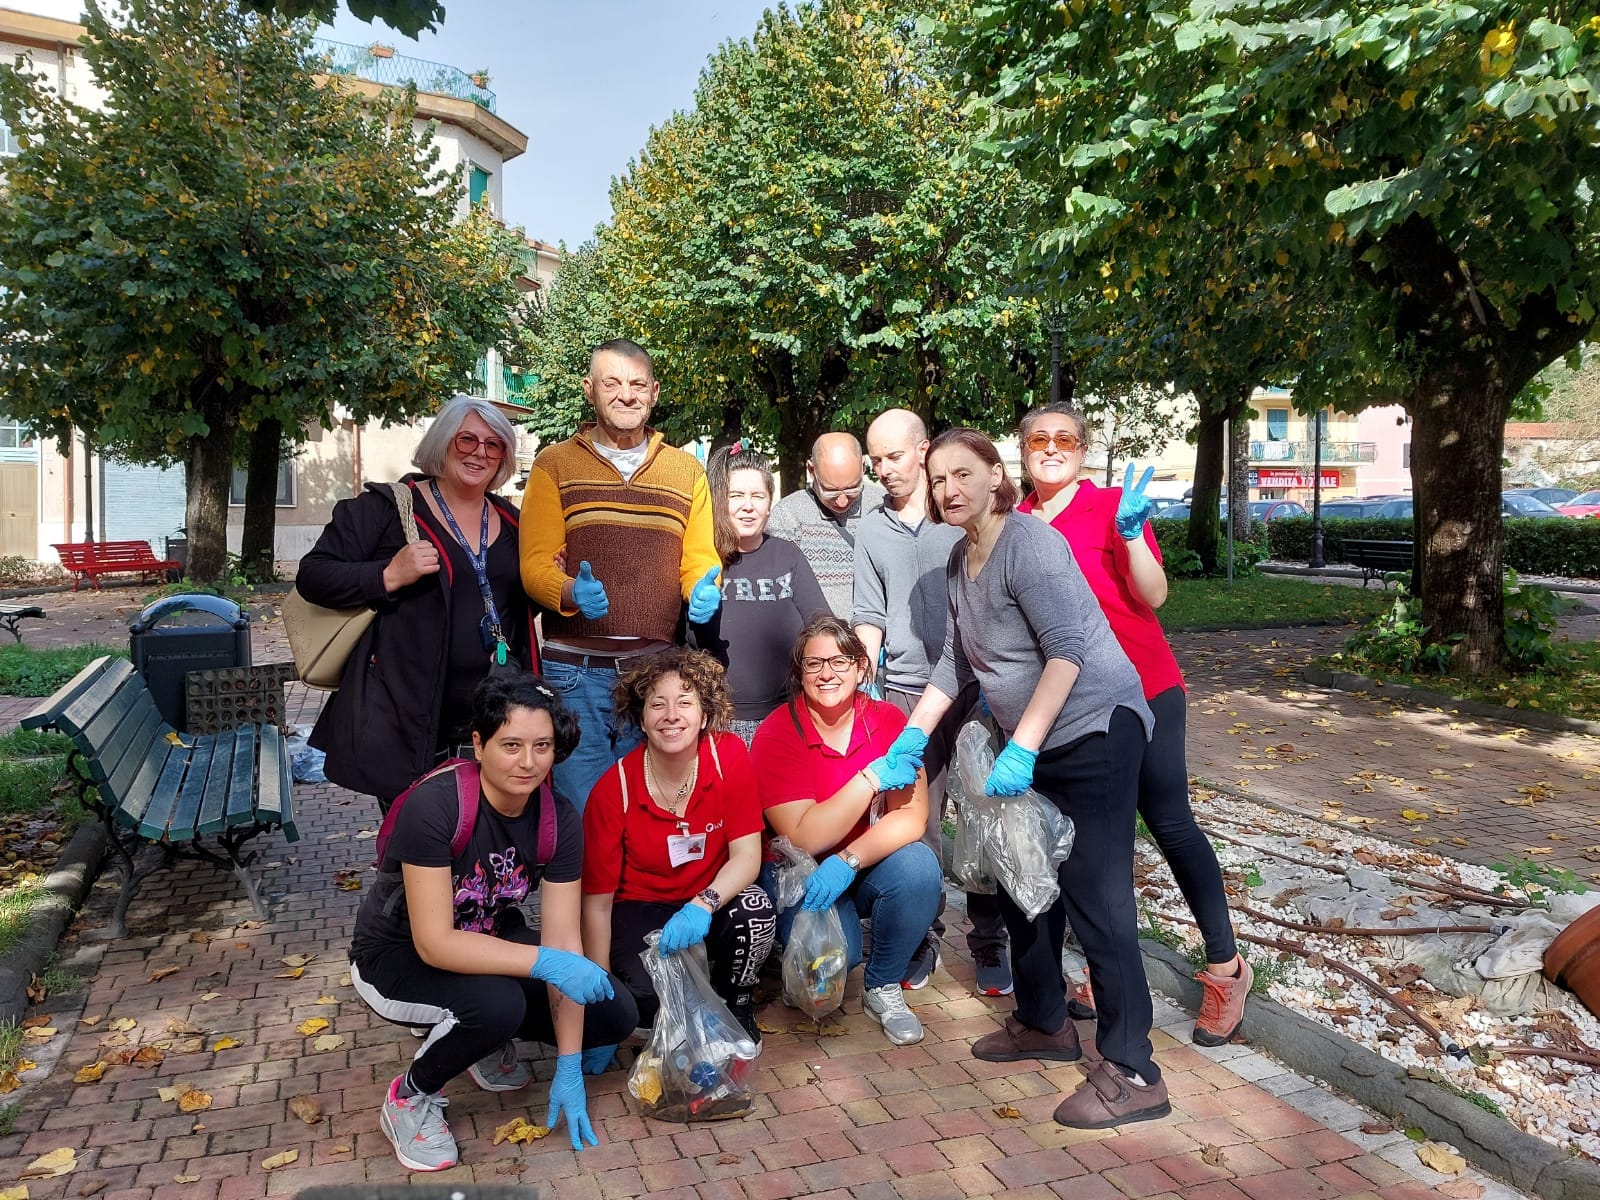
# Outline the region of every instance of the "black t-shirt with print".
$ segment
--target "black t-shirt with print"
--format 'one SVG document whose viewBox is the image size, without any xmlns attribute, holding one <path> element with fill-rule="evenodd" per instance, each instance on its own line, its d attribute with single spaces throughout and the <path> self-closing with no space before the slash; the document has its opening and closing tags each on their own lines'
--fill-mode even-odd
<svg viewBox="0 0 1600 1200">
<path fill-rule="evenodd" d="M 583 847 L 581 818 L 571 802 L 556 794 L 556 845 L 548 864 L 537 866 L 540 792 L 536 794 L 521 816 L 513 819 L 500 814 L 480 795 L 476 822 L 464 853 L 452 861 L 450 847 L 459 812 L 454 775 L 443 774 L 423 784 L 406 799 L 393 830 L 378 882 L 368 893 L 357 916 L 351 956 L 358 961 L 396 942 L 412 943 L 412 935 L 399 876 L 402 863 L 426 867 L 450 866 L 455 929 L 497 936 L 524 923 L 519 908 L 544 879 L 553 883 L 575 882 L 581 878 Z"/>
</svg>

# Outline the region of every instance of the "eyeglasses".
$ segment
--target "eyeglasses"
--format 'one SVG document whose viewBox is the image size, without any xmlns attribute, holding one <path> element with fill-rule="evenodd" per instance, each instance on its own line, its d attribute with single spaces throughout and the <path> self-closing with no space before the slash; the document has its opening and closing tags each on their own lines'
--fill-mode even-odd
<svg viewBox="0 0 1600 1200">
<path fill-rule="evenodd" d="M 1029 434 L 1023 442 L 1029 451 L 1040 452 L 1049 450 L 1052 446 L 1066 453 L 1074 453 L 1084 447 L 1084 442 L 1076 434 L 1066 431 L 1038 431 Z"/>
<path fill-rule="evenodd" d="M 801 665 L 803 672 L 807 675 L 820 674 L 826 664 L 835 674 L 841 673 L 857 664 L 857 660 L 850 655 L 840 654 L 829 657 L 806 657 L 801 659 Z"/>
<path fill-rule="evenodd" d="M 850 487 L 839 489 L 828 488 L 814 482 L 813 489 L 818 497 L 825 502 L 830 502 L 842 499 L 854 500 L 862 494 L 864 485 L 860 482 Z"/>
<path fill-rule="evenodd" d="M 485 457 L 493 462 L 503 459 L 507 448 L 505 443 L 497 437 L 481 438 L 472 432 L 462 431 L 457 434 L 453 440 L 454 448 L 465 457 L 470 457 L 481 449 Z"/>
</svg>

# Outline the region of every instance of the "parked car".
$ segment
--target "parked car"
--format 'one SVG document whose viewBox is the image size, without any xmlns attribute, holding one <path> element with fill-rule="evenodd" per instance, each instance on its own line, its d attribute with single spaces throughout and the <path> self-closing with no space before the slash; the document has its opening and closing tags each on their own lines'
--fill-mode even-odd
<svg viewBox="0 0 1600 1200">
<path fill-rule="evenodd" d="M 1575 489 L 1555 487 L 1526 487 L 1509 489 L 1503 495 L 1524 495 L 1531 496 L 1550 506 L 1555 507 L 1572 502 L 1578 493 Z"/>
<path fill-rule="evenodd" d="M 1503 492 L 1501 511 L 1503 517 L 1537 518 L 1553 518 L 1560 519 L 1563 515 L 1554 507 L 1528 492 L 1522 491 Z"/>
<path fill-rule="evenodd" d="M 1367 497 L 1365 498 L 1342 498 L 1323 502 L 1321 506 L 1321 514 L 1324 519 L 1337 518 L 1362 518 L 1375 516 L 1388 498 L 1382 497 Z"/>
<path fill-rule="evenodd" d="M 1568 502 L 1557 506 L 1559 512 L 1566 516 L 1577 517 L 1600 517 L 1600 490 L 1581 493 Z"/>
<path fill-rule="evenodd" d="M 1180 502 L 1167 506 L 1153 515 L 1158 519 L 1189 519 L 1191 508 L 1188 502 Z"/>
<path fill-rule="evenodd" d="M 1378 518 L 1412 518 L 1414 514 L 1414 501 L 1408 497 L 1398 497 L 1385 501 L 1371 516 Z"/>
<path fill-rule="evenodd" d="M 1267 521 L 1283 518 L 1309 515 L 1307 508 L 1296 500 L 1279 500 L 1260 500 L 1251 502 L 1249 508 L 1253 520 Z"/>
</svg>

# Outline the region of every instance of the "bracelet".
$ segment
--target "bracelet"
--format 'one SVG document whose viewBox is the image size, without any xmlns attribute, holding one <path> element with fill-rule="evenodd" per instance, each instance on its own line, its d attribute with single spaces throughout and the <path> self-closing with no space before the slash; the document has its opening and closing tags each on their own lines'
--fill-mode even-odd
<svg viewBox="0 0 1600 1200">
<path fill-rule="evenodd" d="M 862 779 L 868 783 L 873 793 L 876 794 L 882 791 L 881 781 L 877 779 L 868 767 L 862 767 L 858 773 Z"/>
</svg>

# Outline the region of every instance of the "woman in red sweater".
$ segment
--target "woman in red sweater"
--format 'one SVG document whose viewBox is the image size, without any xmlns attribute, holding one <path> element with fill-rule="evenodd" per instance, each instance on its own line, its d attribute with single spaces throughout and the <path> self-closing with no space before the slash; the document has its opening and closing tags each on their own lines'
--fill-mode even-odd
<svg viewBox="0 0 1600 1200">
<path fill-rule="evenodd" d="M 1185 694 L 1182 674 L 1154 611 L 1166 601 L 1168 587 L 1156 540 L 1148 524 L 1152 506 L 1142 492 L 1151 472 L 1133 486 L 1131 463 L 1122 488 L 1099 488 L 1082 473 L 1088 441 L 1082 414 L 1062 403 L 1031 410 L 1019 429 L 1024 466 L 1034 490 L 1017 508 L 1044 521 L 1064 535 L 1119 644 L 1138 673 L 1156 723 L 1140 771 L 1138 811 L 1165 857 L 1203 935 L 1208 966 L 1196 975 L 1203 986 L 1202 1007 L 1192 1036 L 1201 1045 L 1223 1045 L 1238 1031 L 1253 977 L 1249 963 L 1238 953 L 1218 861 L 1190 806 L 1185 751 Z M 1081 1016 L 1091 994 L 1085 987 L 1074 998 L 1075 1015 Z"/>
<path fill-rule="evenodd" d="M 617 680 L 614 699 L 619 722 L 630 721 L 644 733 L 644 743 L 603 774 L 590 792 L 584 812 L 585 846 L 582 913 L 583 949 L 597 963 L 610 963 L 638 1003 L 641 1024 L 651 1024 L 660 1005 L 640 957 L 647 933 L 661 929 L 660 951 L 673 954 L 704 940 L 713 986 L 754 1041 L 761 1040 L 754 1016 L 752 987 L 773 945 L 776 923 L 770 899 L 755 881 L 760 868 L 763 821 L 757 786 L 744 742 L 727 728 L 733 711 L 723 667 L 705 651 L 671 648 L 649 658 Z M 611 1046 L 585 1052 L 585 1068 L 594 1074 L 609 1065 Z"/>
</svg>

